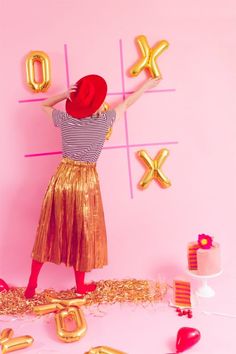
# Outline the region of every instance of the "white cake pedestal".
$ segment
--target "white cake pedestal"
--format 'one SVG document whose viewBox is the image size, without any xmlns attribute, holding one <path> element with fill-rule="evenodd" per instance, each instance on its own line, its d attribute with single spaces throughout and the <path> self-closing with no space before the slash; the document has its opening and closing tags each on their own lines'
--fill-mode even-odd
<svg viewBox="0 0 236 354">
<path fill-rule="evenodd" d="M 210 275 L 197 275 L 195 271 L 191 271 L 187 270 L 187 273 L 194 278 L 196 278 L 200 280 L 201 281 L 201 285 L 196 291 L 196 295 L 200 297 L 208 298 L 213 297 L 215 296 L 215 292 L 208 284 L 208 280 L 216 277 L 222 274 L 222 269 L 220 272 Z"/>
</svg>

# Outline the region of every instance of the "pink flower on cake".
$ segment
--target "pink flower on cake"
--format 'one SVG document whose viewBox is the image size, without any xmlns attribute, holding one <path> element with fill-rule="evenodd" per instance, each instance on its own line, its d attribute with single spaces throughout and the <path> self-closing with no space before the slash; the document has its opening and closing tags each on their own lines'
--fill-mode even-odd
<svg viewBox="0 0 236 354">
<path fill-rule="evenodd" d="M 210 236 L 204 234 L 200 234 L 199 236 L 198 234 L 198 243 L 200 247 L 200 248 L 205 249 L 210 249 L 213 245 L 212 246 L 213 240 L 214 239 Z"/>
</svg>

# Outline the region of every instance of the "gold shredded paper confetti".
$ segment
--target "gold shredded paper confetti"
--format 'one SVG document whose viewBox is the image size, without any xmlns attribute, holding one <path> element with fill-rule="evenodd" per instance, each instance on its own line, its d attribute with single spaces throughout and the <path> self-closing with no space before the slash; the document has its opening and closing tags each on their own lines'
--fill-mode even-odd
<svg viewBox="0 0 236 354">
<path fill-rule="evenodd" d="M 148 280 L 126 279 L 122 280 L 102 280 L 96 283 L 97 287 L 95 291 L 85 295 L 86 301 L 85 308 L 94 305 L 122 303 L 133 303 L 138 304 L 159 302 L 163 301 L 168 289 L 168 285 L 165 283 L 156 282 Z M 49 302 L 47 297 L 51 297 L 61 299 L 69 299 L 82 296 L 75 293 L 75 287 L 70 290 L 56 292 L 54 289 L 47 289 L 42 292 L 35 295 L 35 297 L 29 300 L 24 297 L 25 288 L 13 288 L 8 291 L 4 291 L 0 292 L 0 315 L 13 315 L 19 317 L 28 314 L 32 314 L 35 306 L 47 304 Z"/>
</svg>

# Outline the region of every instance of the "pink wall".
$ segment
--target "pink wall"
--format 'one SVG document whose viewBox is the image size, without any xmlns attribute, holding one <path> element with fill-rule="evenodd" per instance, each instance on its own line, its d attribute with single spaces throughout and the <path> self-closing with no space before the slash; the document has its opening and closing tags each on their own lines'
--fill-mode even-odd
<svg viewBox="0 0 236 354">
<path fill-rule="evenodd" d="M 106 216 L 109 242 L 109 267 L 91 272 L 91 279 L 135 277 L 171 279 L 175 274 L 183 272 L 186 264 L 186 244 L 197 237 L 197 233 L 210 233 L 221 243 L 223 251 L 223 266 L 227 275 L 235 265 L 235 165 L 235 93 L 236 31 L 235 26 L 236 8 L 234 0 L 217 1 L 209 0 L 199 2 L 183 0 L 177 2 L 149 0 L 148 5 L 135 1 L 82 1 L 71 0 L 31 2 L 27 0 L 15 2 L 13 12 L 8 1 L 2 0 L 1 23 L 4 29 L 1 40 L 2 63 L 1 86 L 1 189 L 0 276 L 11 284 L 24 286 L 28 275 L 31 253 L 43 195 L 49 179 L 60 159 L 60 155 L 33 157 L 23 157 L 26 155 L 60 150 L 60 134 L 41 110 L 37 102 L 19 103 L 20 100 L 45 97 L 66 90 L 65 43 L 67 50 L 70 82 L 72 83 L 85 74 L 96 73 L 106 77 L 110 93 L 122 91 L 120 48 L 122 44 L 125 71 L 138 59 L 134 38 L 145 33 L 151 46 L 161 39 L 168 39 L 170 47 L 158 60 L 164 79 L 159 88 L 165 90 L 172 89 L 176 91 L 145 94 L 136 105 L 130 108 L 127 115 L 129 144 L 154 143 L 164 143 L 159 146 L 145 147 L 154 158 L 159 148 L 166 147 L 171 151 L 163 169 L 172 182 L 172 188 L 162 191 L 154 181 L 146 191 L 137 190 L 137 183 L 145 170 L 135 156 L 138 147 L 129 148 L 132 177 L 133 198 L 131 198 L 126 148 L 104 150 L 98 164 Z M 52 85 L 46 94 L 32 94 L 26 86 L 24 62 L 26 54 L 32 50 L 43 50 L 50 56 L 52 67 Z M 64 288 L 74 285 L 72 270 L 50 264 L 45 268 L 40 279 L 40 286 Z M 125 125 L 122 119 L 115 124 L 113 136 L 106 146 L 126 145 Z M 125 88 L 132 91 L 145 77 L 144 72 L 136 78 L 129 78 L 125 72 Z M 107 101 L 111 104 L 122 96 L 108 96 Z M 164 142 L 179 142 L 168 145 Z"/>
</svg>

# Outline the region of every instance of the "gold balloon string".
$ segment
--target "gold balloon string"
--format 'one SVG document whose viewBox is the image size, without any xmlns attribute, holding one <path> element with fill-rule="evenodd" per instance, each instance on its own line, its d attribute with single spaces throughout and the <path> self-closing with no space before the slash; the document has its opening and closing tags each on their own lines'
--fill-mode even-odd
<svg viewBox="0 0 236 354">
<path fill-rule="evenodd" d="M 167 293 L 168 285 L 164 282 L 157 282 L 148 280 L 126 279 L 121 280 L 102 280 L 96 283 L 97 287 L 95 291 L 86 295 L 86 303 L 83 308 L 91 308 L 91 312 L 97 315 L 105 314 L 103 305 L 119 303 L 128 303 L 145 305 L 163 301 Z M 53 289 L 47 289 L 38 294 L 32 299 L 27 300 L 24 296 L 25 288 L 13 288 L 8 291 L 4 291 L 0 292 L 0 321 L 2 316 L 9 315 L 19 317 L 32 314 L 35 306 L 41 305 L 45 305 L 49 303 L 48 298 L 66 299 L 72 299 L 79 296 L 75 291 L 75 288 L 68 290 L 58 292 Z"/>
</svg>

